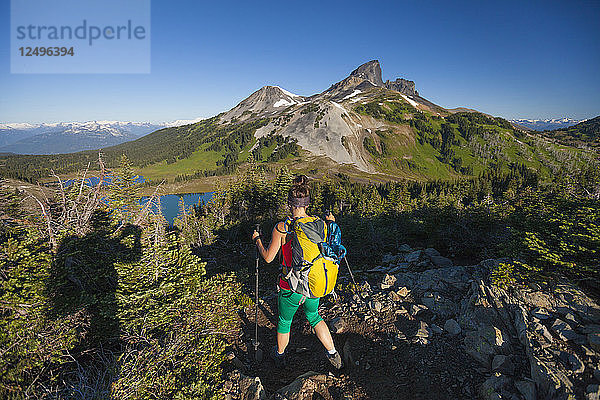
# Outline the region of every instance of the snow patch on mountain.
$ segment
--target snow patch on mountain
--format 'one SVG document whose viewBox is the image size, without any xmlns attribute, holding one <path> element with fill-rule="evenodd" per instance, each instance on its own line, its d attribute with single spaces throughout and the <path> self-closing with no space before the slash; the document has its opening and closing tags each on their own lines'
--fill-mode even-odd
<svg viewBox="0 0 600 400">
<path fill-rule="evenodd" d="M 302 96 L 292 93 L 278 86 L 274 86 L 274 87 L 279 89 L 280 90 L 285 94 L 291 97 L 296 97 L 301 98 Z"/>
<path fill-rule="evenodd" d="M 166 127 L 180 126 L 187 125 L 199 122 L 203 120 L 205 118 L 194 118 L 196 119 L 182 120 L 174 120 L 176 121 L 162 123 L 161 125 L 163 125 Z"/>
<path fill-rule="evenodd" d="M 32 129 L 36 127 L 37 126 L 32 124 L 26 123 L 9 123 L 1 124 L 0 122 L 0 130 L 17 129 L 15 130 L 28 129 Z"/>
<path fill-rule="evenodd" d="M 277 107 L 275 108 L 286 106 L 290 106 L 296 104 L 296 102 L 289 100 L 283 99 L 281 99 L 274 103 L 273 107 Z"/>
<path fill-rule="evenodd" d="M 355 89 L 352 93 L 344 97 L 342 100 L 346 100 L 355 96 L 363 92 L 362 91 L 357 89 Z"/>
<path fill-rule="evenodd" d="M 333 104 L 333 105 L 341 110 L 342 110 L 343 113 L 347 113 L 347 110 L 341 105 L 340 104 L 333 101 L 330 102 Z"/>
<path fill-rule="evenodd" d="M 416 108 L 420 104 L 408 97 L 408 96 L 401 93 L 401 96 L 411 105 Z"/>
</svg>

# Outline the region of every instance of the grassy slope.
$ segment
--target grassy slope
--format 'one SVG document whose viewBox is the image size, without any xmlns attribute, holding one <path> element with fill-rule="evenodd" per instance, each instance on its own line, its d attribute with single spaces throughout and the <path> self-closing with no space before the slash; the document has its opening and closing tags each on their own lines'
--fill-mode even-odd
<svg viewBox="0 0 600 400">
<path fill-rule="evenodd" d="M 373 164 L 379 173 L 373 174 L 364 173 L 350 166 L 323 165 L 324 159 L 311 157 L 304 151 L 301 157 L 288 157 L 275 163 L 267 163 L 275 167 L 286 164 L 295 170 L 307 173 L 318 171 L 339 172 L 346 173 L 360 180 L 385 180 L 401 178 L 415 180 L 439 180 L 454 179 L 462 176 L 449 163 L 443 162 L 440 151 L 427 142 L 420 143 L 416 140 L 410 143 L 405 140 L 399 140 L 395 132 L 381 132 L 373 137 L 377 143 L 384 142 L 387 150 L 385 154 L 381 154 L 381 145 L 378 146 L 379 151 L 371 154 Z M 540 171 L 543 176 L 549 177 L 550 171 L 548 164 L 557 162 L 551 151 L 546 150 L 545 146 L 575 154 L 582 151 L 573 148 L 547 143 L 543 146 L 529 138 L 517 139 L 510 129 L 502 128 L 495 125 L 481 124 L 482 128 L 494 135 L 502 149 L 501 159 L 505 161 L 501 168 L 507 171 L 509 162 L 521 163 L 533 169 Z M 205 143 L 189 157 L 169 164 L 163 161 L 143 168 L 139 172 L 150 179 L 166 178 L 170 179 L 181 174 L 192 174 L 197 171 L 215 169 L 218 160 L 222 159 L 224 153 L 205 150 L 211 143 Z M 461 136 L 457 134 L 457 142 L 452 148 L 456 157 L 462 159 L 462 167 L 472 167 L 472 175 L 477 176 L 490 166 L 492 160 L 476 155 L 470 143 Z M 389 112 L 415 112 L 403 98 L 394 98 L 391 108 L 386 102 L 385 108 Z M 239 152 L 239 162 L 247 161 L 251 149 L 256 143 L 256 138 Z M 206 188 L 207 182 L 200 180 L 197 182 L 191 181 L 179 186 Z M 264 160 L 274 151 L 277 145 L 273 144 L 260 150 Z M 413 137 L 418 136 L 418 132 L 407 123 L 395 123 L 410 131 Z M 473 141 L 483 146 L 486 141 L 480 136 L 475 136 Z M 442 121 L 434 119 L 431 123 L 435 129 L 440 129 Z M 458 124 L 451 124 L 454 128 L 458 128 Z M 380 119 L 386 119 L 381 112 Z"/>
<path fill-rule="evenodd" d="M 563 144 L 580 147 L 587 146 L 600 150 L 600 116 L 587 120 L 565 129 L 559 129 L 551 131 L 545 131 L 541 133 L 544 136 L 554 139 Z"/>
<path fill-rule="evenodd" d="M 474 135 L 470 142 L 459 134 L 455 134 L 455 142 L 451 146 L 455 158 L 460 158 L 461 166 L 472 168 L 471 174 L 476 176 L 499 161 L 501 170 L 508 171 L 510 163 L 523 164 L 530 168 L 539 171 L 542 177 L 549 178 L 551 174 L 551 166 L 563 162 L 556 157 L 560 153 L 568 153 L 579 163 L 585 163 L 582 150 L 547 142 L 542 142 L 527 138 L 518 139 L 513 129 L 500 126 L 492 119 L 490 123 L 477 123 L 476 126 L 488 134 L 487 141 L 480 135 Z M 371 135 L 372 140 L 379 144 L 376 151 L 365 147 L 378 171 L 389 174 L 411 176 L 417 179 L 451 179 L 463 175 L 459 169 L 452 166 L 450 162 L 444 162 L 441 152 L 425 140 L 422 144 L 417 140 L 411 144 L 403 143 L 395 137 L 396 133 L 389 131 Z M 380 99 L 376 99 L 365 106 L 354 108 L 358 114 L 368 115 L 411 130 L 413 138 L 424 137 L 418 130 L 410 126 L 410 120 L 417 111 L 403 99 L 393 99 L 391 103 L 380 104 Z M 430 126 L 437 131 L 441 131 L 441 119 L 430 119 L 431 115 L 425 111 Z M 458 133 L 459 125 L 451 122 L 450 126 Z M 483 147 L 486 151 L 476 151 L 475 147 Z M 384 152 L 381 147 L 383 141 Z"/>
<path fill-rule="evenodd" d="M 201 148 L 193 152 L 190 157 L 179 160 L 174 163 L 167 164 L 165 160 L 140 169 L 138 173 L 151 180 L 164 178 L 171 179 L 180 174 L 192 174 L 200 170 L 216 169 L 216 162 L 222 158 L 224 152 L 208 151 L 205 149 L 211 144 L 203 144 Z"/>
<path fill-rule="evenodd" d="M 213 170 L 218 167 L 217 162 L 222 159 L 226 152 L 222 151 L 206 150 L 213 142 L 202 144 L 199 149 L 192 153 L 190 157 L 178 160 L 176 162 L 168 164 L 164 161 L 139 169 L 139 174 L 144 176 L 151 180 L 160 179 L 173 179 L 176 175 L 193 174 L 198 171 L 209 170 Z M 256 138 L 252 138 L 250 142 L 240 150 L 238 157 L 239 163 L 244 163 L 248 161 L 251 155 L 250 151 L 257 142 Z M 276 148 L 278 144 L 274 143 L 267 147 L 261 148 L 260 152 L 265 160 Z M 286 163 L 282 159 L 279 163 Z M 285 159 L 292 158 L 290 156 Z"/>
</svg>

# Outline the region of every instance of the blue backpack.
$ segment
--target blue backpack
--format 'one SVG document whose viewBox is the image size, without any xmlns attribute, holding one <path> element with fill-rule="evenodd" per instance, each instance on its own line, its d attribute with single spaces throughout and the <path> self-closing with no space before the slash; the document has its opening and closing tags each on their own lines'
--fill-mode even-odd
<svg viewBox="0 0 600 400">
<path fill-rule="evenodd" d="M 347 252 L 346 248 L 341 244 L 341 230 L 338 225 L 338 224 L 333 221 L 326 221 L 327 225 L 327 237 L 326 241 L 320 244 L 321 248 L 321 252 L 324 256 L 329 257 L 335 260 L 339 263 L 345 256 Z"/>
</svg>

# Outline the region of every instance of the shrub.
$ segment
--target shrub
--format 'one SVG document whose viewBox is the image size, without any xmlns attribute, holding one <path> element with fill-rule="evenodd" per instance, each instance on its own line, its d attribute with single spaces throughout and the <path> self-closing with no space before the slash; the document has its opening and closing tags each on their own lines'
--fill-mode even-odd
<svg viewBox="0 0 600 400">
<path fill-rule="evenodd" d="M 40 230 L 35 225 L 4 229 L 0 244 L 0 337 L 0 397 L 10 399 L 41 398 L 218 398 L 224 347 L 229 336 L 238 332 L 237 309 L 248 302 L 241 293 L 241 286 L 232 275 L 218 275 L 207 279 L 205 265 L 177 231 L 165 233 L 162 217 L 140 212 L 139 207 L 130 206 L 136 184 L 125 176 L 115 179 L 118 189 L 112 201 L 96 203 L 90 218 L 74 224 L 72 218 L 53 219 Z M 79 209 L 77 201 L 52 203 L 53 214 L 73 216 L 70 211 Z M 114 195 L 96 187 L 100 191 L 109 198 Z M 54 235 L 53 244 L 49 240 L 48 231 Z"/>
</svg>

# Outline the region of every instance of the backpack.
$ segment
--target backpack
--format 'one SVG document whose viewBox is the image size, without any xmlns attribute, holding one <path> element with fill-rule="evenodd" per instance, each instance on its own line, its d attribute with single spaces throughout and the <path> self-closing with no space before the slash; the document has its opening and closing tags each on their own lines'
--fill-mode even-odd
<svg viewBox="0 0 600 400">
<path fill-rule="evenodd" d="M 347 252 L 346 248 L 341 244 L 341 230 L 335 221 L 325 220 L 327 227 L 327 240 L 322 244 L 321 249 L 322 254 L 326 256 L 330 257 L 337 261 L 338 265 L 345 256 Z"/>
<path fill-rule="evenodd" d="M 309 298 L 319 298 L 330 294 L 335 288 L 339 267 L 338 261 L 332 257 L 323 254 L 322 250 L 327 241 L 328 226 L 324 221 L 317 217 L 306 216 L 295 219 L 289 219 L 285 221 L 287 234 L 291 234 L 291 239 L 282 247 L 283 263 L 283 277 L 289 284 L 292 290 Z"/>
</svg>

